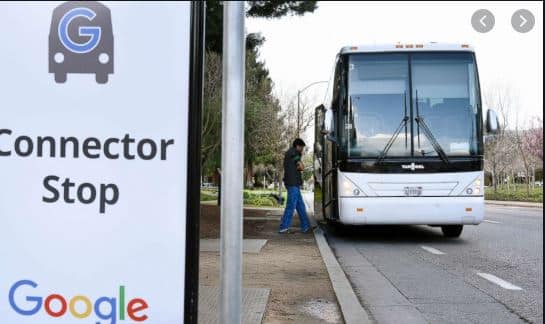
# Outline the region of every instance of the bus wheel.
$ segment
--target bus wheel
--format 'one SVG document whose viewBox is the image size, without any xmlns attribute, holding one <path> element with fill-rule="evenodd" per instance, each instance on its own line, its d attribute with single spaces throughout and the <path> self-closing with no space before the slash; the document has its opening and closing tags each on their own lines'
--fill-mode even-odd
<svg viewBox="0 0 545 324">
<path fill-rule="evenodd" d="M 54 75 L 55 82 L 58 83 L 65 83 L 67 79 L 67 74 L 65 73 L 60 72 L 56 72 Z"/>
<path fill-rule="evenodd" d="M 104 84 L 108 82 L 108 74 L 106 73 L 97 73 L 95 76 L 96 82 L 100 84 Z"/>
<path fill-rule="evenodd" d="M 350 227 L 338 221 L 332 220 L 328 220 L 328 228 L 332 229 L 334 232 L 340 235 L 344 235 L 348 233 Z"/>
<path fill-rule="evenodd" d="M 456 238 L 460 236 L 462 232 L 463 228 L 463 225 L 443 225 L 441 227 L 443 234 L 445 237 Z"/>
</svg>

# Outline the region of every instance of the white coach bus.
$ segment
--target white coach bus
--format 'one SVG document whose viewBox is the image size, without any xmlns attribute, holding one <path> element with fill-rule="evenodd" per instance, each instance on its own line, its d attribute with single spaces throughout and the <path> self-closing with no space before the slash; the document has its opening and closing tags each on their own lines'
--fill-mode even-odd
<svg viewBox="0 0 545 324">
<path fill-rule="evenodd" d="M 464 225 L 478 225 L 484 218 L 483 136 L 485 131 L 492 135 L 498 128 L 498 120 L 495 111 L 489 110 L 483 128 L 481 99 L 476 61 L 473 48 L 465 44 L 400 44 L 344 47 L 337 56 L 325 103 L 316 108 L 314 179 L 315 187 L 315 212 L 329 222 L 358 225 L 367 224 L 422 224 L 441 227 L 445 237 L 459 237 Z"/>
</svg>

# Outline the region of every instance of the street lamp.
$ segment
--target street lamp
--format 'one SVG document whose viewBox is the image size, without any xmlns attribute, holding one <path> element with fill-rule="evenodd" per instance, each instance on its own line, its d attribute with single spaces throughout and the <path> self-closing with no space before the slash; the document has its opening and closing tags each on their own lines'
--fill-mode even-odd
<svg viewBox="0 0 545 324">
<path fill-rule="evenodd" d="M 300 121 L 300 94 L 306 90 L 310 87 L 317 84 L 323 83 L 327 83 L 329 81 L 318 81 L 311 83 L 306 86 L 302 89 L 297 91 L 297 137 L 301 136 L 300 135 L 300 126 L 301 128 Z"/>
</svg>

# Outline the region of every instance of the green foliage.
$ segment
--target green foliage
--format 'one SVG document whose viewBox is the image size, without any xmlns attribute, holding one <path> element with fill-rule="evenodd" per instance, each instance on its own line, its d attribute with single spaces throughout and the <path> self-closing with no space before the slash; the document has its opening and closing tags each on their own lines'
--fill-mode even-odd
<svg viewBox="0 0 545 324">
<path fill-rule="evenodd" d="M 200 193 L 200 201 L 216 201 L 217 199 L 218 192 L 217 191 L 207 190 L 201 190 Z"/>
<path fill-rule="evenodd" d="M 250 206 L 269 207 L 273 207 L 277 205 L 276 201 L 271 197 L 267 196 L 259 195 L 251 195 L 244 199 L 244 205 Z"/>
<path fill-rule="evenodd" d="M 204 174 L 210 175 L 219 167 L 221 156 L 221 116 L 222 102 L 221 98 L 222 88 L 222 67 L 221 56 L 213 52 L 207 52 L 205 56 L 204 82 L 203 91 L 203 104 L 202 125 L 201 162 Z"/>
<path fill-rule="evenodd" d="M 282 156 L 283 140 L 285 128 L 281 113 L 280 102 L 272 95 L 273 83 L 266 68 L 265 63 L 258 60 L 259 48 L 266 40 L 259 34 L 249 34 L 246 38 L 246 63 L 245 142 L 245 153 L 246 181 L 250 180 L 253 175 L 253 166 L 258 164 L 280 166 Z M 221 104 L 222 84 L 221 80 L 222 70 L 222 42 L 223 12 L 222 1 L 208 0 L 206 8 L 206 45 L 207 53 L 205 59 L 204 96 L 202 136 L 202 156 L 203 174 L 210 175 L 220 166 L 221 158 Z M 252 17 L 278 18 L 287 15 L 302 15 L 308 12 L 313 12 L 316 8 L 316 1 L 247 1 L 247 16 Z"/>
<path fill-rule="evenodd" d="M 288 14 L 299 15 L 303 15 L 308 12 L 313 12 L 317 8 L 316 1 L 272 1 L 248 1 L 250 6 L 247 12 L 247 16 L 252 17 L 261 17 L 278 18 L 284 16 Z"/>
<path fill-rule="evenodd" d="M 273 95 L 273 83 L 263 62 L 258 61 L 258 47 L 246 51 L 246 83 L 245 88 L 246 92 L 245 113 L 245 160 L 247 169 L 251 173 L 253 164 L 273 164 L 281 158 L 281 142 L 284 126 L 280 116 L 281 110 L 279 102 Z M 205 63 L 204 99 L 203 110 L 202 137 L 202 162 L 204 174 L 210 175 L 220 166 L 221 154 L 221 124 L 222 64 L 220 55 L 213 52 L 207 52 Z M 256 40 L 255 44 L 262 44 Z"/>
<path fill-rule="evenodd" d="M 245 118 L 245 157 L 247 165 L 256 163 L 267 164 L 273 164 L 279 157 L 278 153 L 281 149 L 280 139 L 282 136 L 283 126 L 279 116 L 281 108 L 278 102 L 272 94 L 273 83 L 269 76 L 269 72 L 265 67 L 264 63 L 257 60 L 258 52 L 257 48 L 247 51 L 246 62 L 246 95 Z"/>
<path fill-rule="evenodd" d="M 277 200 L 271 194 L 277 194 L 277 192 L 270 191 L 266 190 L 244 190 L 243 195 L 244 201 L 244 205 L 248 206 L 267 207 L 279 207 Z M 286 194 L 284 193 L 283 195 L 285 203 L 286 198 Z"/>
<path fill-rule="evenodd" d="M 278 203 L 276 199 L 271 194 L 277 194 L 277 192 L 270 191 L 266 190 L 243 190 L 243 200 L 245 206 L 268 207 L 281 207 Z M 201 189 L 200 194 L 200 201 L 217 201 L 218 195 L 218 191 L 214 190 Z M 284 206 L 287 196 L 285 190 L 283 193 L 284 201 Z"/>
<path fill-rule="evenodd" d="M 543 187 L 537 187 L 534 189 L 530 189 L 530 194 L 528 197 L 525 185 L 518 185 L 514 188 L 511 188 L 508 192 L 507 188 L 498 188 L 497 193 L 494 192 L 493 188 L 489 187 L 485 188 L 485 199 L 488 200 L 511 201 L 534 202 L 538 202 L 543 203 Z"/>
<path fill-rule="evenodd" d="M 303 156 L 303 163 L 305 167 L 305 169 L 302 174 L 302 177 L 304 181 L 309 181 L 313 176 L 313 155 L 308 153 Z"/>
</svg>

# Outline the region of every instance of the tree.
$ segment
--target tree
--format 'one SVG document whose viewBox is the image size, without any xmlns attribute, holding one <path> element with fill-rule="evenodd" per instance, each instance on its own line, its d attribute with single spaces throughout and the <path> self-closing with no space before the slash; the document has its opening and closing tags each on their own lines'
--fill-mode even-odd
<svg viewBox="0 0 545 324">
<path fill-rule="evenodd" d="M 539 118 L 535 118 L 529 130 L 527 130 L 523 138 L 523 144 L 525 151 L 526 151 L 533 156 L 539 159 L 543 162 L 543 121 Z"/>
<path fill-rule="evenodd" d="M 257 60 L 259 47 L 255 47 L 247 50 L 246 61 L 246 73 L 245 130 L 245 155 L 246 181 L 247 185 L 251 185 L 253 174 L 253 168 L 254 164 L 262 164 L 264 165 L 275 164 L 276 160 L 280 158 L 279 153 L 281 150 L 281 142 L 283 127 L 280 112 L 280 106 L 277 99 L 272 94 L 273 83 L 269 76 L 269 72 L 265 67 L 264 63 Z"/>
<path fill-rule="evenodd" d="M 530 194 L 530 172 L 531 164 L 530 157 L 528 153 L 525 149 L 524 141 L 525 133 L 527 133 L 523 130 L 521 130 L 517 122 L 516 128 L 514 132 L 515 138 L 514 136 L 515 141 L 514 141 L 517 152 L 518 152 L 524 167 L 525 175 L 526 193 L 528 197 Z"/>
<path fill-rule="evenodd" d="M 258 34 L 248 38 L 249 42 L 246 53 L 245 118 L 245 177 L 247 185 L 252 184 L 254 164 L 271 165 L 278 165 L 277 160 L 281 158 L 282 144 L 282 137 L 284 130 L 279 102 L 272 94 L 273 83 L 269 76 L 269 72 L 266 68 L 264 62 L 258 61 L 259 47 L 265 40 Z M 202 136 L 202 154 L 201 158 L 204 174 L 214 174 L 221 163 L 221 146 L 222 68 L 221 55 L 208 51 L 205 62 L 204 93 Z"/>
<path fill-rule="evenodd" d="M 289 142 L 298 137 L 304 137 L 305 132 L 313 125 L 315 116 L 315 110 L 318 100 L 310 95 L 300 94 L 299 107 L 298 109 L 297 96 L 290 96 L 282 94 L 285 110 L 283 112 L 285 126 L 286 126 L 285 136 Z"/>
<path fill-rule="evenodd" d="M 492 183 L 495 193 L 497 191 L 498 183 L 504 183 L 499 180 L 504 178 L 505 172 L 512 164 L 514 156 L 515 158 L 513 143 L 507 130 L 509 126 L 509 116 L 516 100 L 516 96 L 510 86 L 496 84 L 485 91 L 484 100 L 487 107 L 495 109 L 499 115 L 500 119 L 500 126 L 497 134 L 491 136 L 487 136 L 485 140 L 485 170 L 491 173 Z"/>
<path fill-rule="evenodd" d="M 221 126 L 221 110 L 222 104 L 221 100 L 222 88 L 222 64 L 220 55 L 213 52 L 207 52 L 205 58 L 204 79 L 203 92 L 204 96 L 202 120 L 202 134 L 201 157 L 201 163 L 203 167 L 203 174 L 209 174 L 214 173 L 220 164 Z"/>
<path fill-rule="evenodd" d="M 536 167 L 542 167 L 543 163 L 543 128 L 542 119 L 536 118 L 530 122 L 529 128 L 523 131 L 520 137 L 520 149 L 524 152 L 525 156 L 523 157 L 526 173 L 527 191 L 529 194 L 529 187 L 535 188 L 536 171 Z M 531 175 L 529 174 L 531 169 Z"/>
<path fill-rule="evenodd" d="M 264 166 L 273 165 L 278 169 L 281 165 L 284 130 L 284 120 L 279 102 L 272 93 L 273 83 L 265 66 L 264 62 L 258 60 L 260 46 L 264 43 L 265 39 L 259 34 L 246 35 L 246 87 L 245 110 L 245 154 L 246 184 L 252 183 L 254 165 L 259 164 Z M 203 171 L 209 174 L 213 172 L 221 165 L 221 101 L 222 87 L 221 82 L 222 66 L 221 62 L 223 25 L 223 14 L 222 1 L 207 1 L 206 38 L 207 56 L 205 60 L 204 103 L 203 113 L 202 150 L 202 157 Z M 313 12 L 316 8 L 316 1 L 247 1 L 246 16 L 253 17 L 277 18 L 287 15 L 302 15 L 308 12 Z"/>
<path fill-rule="evenodd" d="M 317 1 L 247 1 L 247 6 L 246 15 L 250 17 L 279 18 L 288 15 L 303 15 L 308 12 L 313 12 L 317 7 Z M 223 1 L 212 0 L 208 0 L 206 7 L 206 48 L 210 51 L 222 54 L 223 14 Z"/>
</svg>

